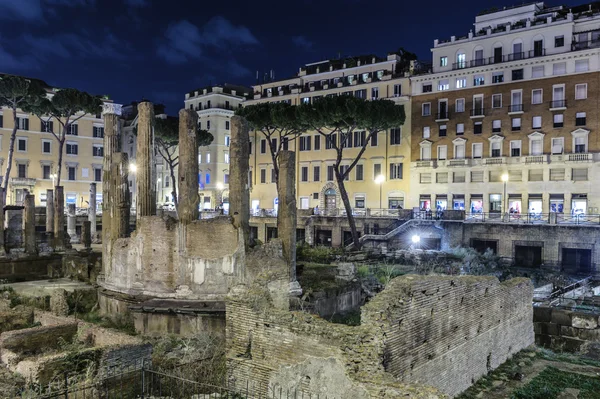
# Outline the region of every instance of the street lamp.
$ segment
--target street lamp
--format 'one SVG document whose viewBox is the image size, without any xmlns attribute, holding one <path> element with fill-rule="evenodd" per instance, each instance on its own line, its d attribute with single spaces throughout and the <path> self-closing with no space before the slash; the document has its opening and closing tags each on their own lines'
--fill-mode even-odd
<svg viewBox="0 0 600 399">
<path fill-rule="evenodd" d="M 132 173 L 136 173 L 137 169 L 137 167 L 134 163 L 130 163 L 129 166 L 129 171 Z"/>
<path fill-rule="evenodd" d="M 509 179 L 508 173 L 507 175 L 506 173 L 501 176 L 501 180 L 502 180 L 504 184 L 503 199 L 502 197 L 503 207 L 503 214 L 506 214 L 506 193 L 507 183 Z"/>
<path fill-rule="evenodd" d="M 382 209 L 382 186 L 385 180 L 385 179 L 384 175 L 380 174 L 375 179 L 375 183 L 379 185 L 380 189 L 379 196 L 379 208 Z"/>
</svg>

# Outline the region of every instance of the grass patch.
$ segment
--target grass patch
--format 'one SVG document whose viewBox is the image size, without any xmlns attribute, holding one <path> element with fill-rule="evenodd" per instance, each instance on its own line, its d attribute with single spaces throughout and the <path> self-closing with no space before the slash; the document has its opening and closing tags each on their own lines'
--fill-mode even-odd
<svg viewBox="0 0 600 399">
<path fill-rule="evenodd" d="M 600 361 L 595 360 L 586 358 L 579 356 L 567 353 L 556 353 L 551 351 L 547 349 L 539 348 L 538 353 L 539 358 L 552 361 L 575 364 L 588 366 L 599 367 L 600 369 Z"/>
<path fill-rule="evenodd" d="M 296 255 L 297 261 L 302 262 L 302 261 L 314 263 L 328 264 L 342 256 L 344 253 L 343 248 L 335 248 L 322 246 L 318 246 L 312 247 L 307 244 L 303 243 L 297 245 L 297 251 Z"/>
<path fill-rule="evenodd" d="M 600 389 L 600 379 L 576 373 L 572 373 L 559 370 L 553 367 L 548 367 L 537 376 L 527 385 L 518 389 L 513 393 L 512 398 L 517 399 L 555 399 L 564 389 L 569 388 L 580 389 L 578 399 L 591 399 L 599 397 Z"/>
<path fill-rule="evenodd" d="M 342 314 L 335 314 L 328 320 L 332 323 L 339 324 L 343 324 L 351 326 L 359 326 L 361 322 L 361 315 L 360 310 L 356 310 Z"/>
<path fill-rule="evenodd" d="M 94 311 L 82 315 L 81 319 L 87 322 L 98 325 L 104 328 L 108 328 L 117 330 L 125 333 L 131 335 L 137 335 L 132 317 L 128 314 L 125 315 L 121 314 L 116 314 L 111 317 L 104 316 Z"/>
<path fill-rule="evenodd" d="M 298 276 L 298 280 L 304 291 L 309 290 L 313 292 L 318 292 L 336 289 L 345 285 L 347 283 L 337 281 L 335 277 L 336 275 L 336 266 L 332 266 L 328 264 L 310 263 L 303 263 L 302 273 Z"/>
</svg>

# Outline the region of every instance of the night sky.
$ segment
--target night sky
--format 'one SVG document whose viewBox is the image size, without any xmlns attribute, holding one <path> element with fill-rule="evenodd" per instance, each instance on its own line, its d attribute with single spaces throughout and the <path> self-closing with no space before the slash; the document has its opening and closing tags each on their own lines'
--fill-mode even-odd
<svg viewBox="0 0 600 399">
<path fill-rule="evenodd" d="M 126 104 L 143 98 L 166 104 L 168 114 L 176 114 L 183 105 L 184 94 L 196 88 L 215 83 L 255 84 L 257 70 L 262 74 L 273 69 L 277 79 L 293 76 L 302 64 L 349 55 L 376 54 L 382 56 L 401 47 L 414 52 L 423 60 L 430 61 L 433 39 L 465 34 L 471 29 L 477 12 L 495 6 L 500 7 L 515 4 L 506 0 L 431 0 L 427 1 L 339 0 L 222 1 L 198 0 L 0 0 L 0 72 L 18 74 L 42 79 L 51 85 L 59 87 L 74 87 L 95 94 L 107 94 L 116 102 Z M 565 4 L 582 4 L 581 0 Z"/>
</svg>

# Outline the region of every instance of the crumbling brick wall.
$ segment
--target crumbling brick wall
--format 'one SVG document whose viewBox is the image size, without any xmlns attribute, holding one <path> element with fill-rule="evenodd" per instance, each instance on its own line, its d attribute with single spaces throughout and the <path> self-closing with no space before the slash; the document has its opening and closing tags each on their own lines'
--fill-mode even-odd
<svg viewBox="0 0 600 399">
<path fill-rule="evenodd" d="M 572 311 L 564 309 L 544 306 L 534 307 L 534 315 L 533 319 L 534 323 L 535 339 L 537 345 L 559 351 L 572 352 L 585 352 L 589 343 L 596 343 L 600 342 L 600 325 L 597 313 L 588 313 Z"/>
<path fill-rule="evenodd" d="M 533 343 L 534 339 L 532 319 L 533 315 L 532 305 L 533 287 L 529 279 L 515 279 L 501 283 L 494 277 L 406 276 L 392 280 L 385 290 L 362 308 L 361 322 L 379 329 L 384 341 L 385 352 L 383 361 L 386 370 L 400 380 L 406 382 L 415 382 L 435 386 L 447 394 L 454 396 L 467 388 L 480 377 L 505 362 L 510 356 Z"/>
</svg>

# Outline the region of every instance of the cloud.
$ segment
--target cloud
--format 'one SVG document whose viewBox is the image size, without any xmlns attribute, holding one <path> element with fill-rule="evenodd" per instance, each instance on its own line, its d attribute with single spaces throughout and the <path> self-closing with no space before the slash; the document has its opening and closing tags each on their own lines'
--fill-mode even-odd
<svg viewBox="0 0 600 399">
<path fill-rule="evenodd" d="M 165 33 L 164 38 L 157 48 L 157 54 L 166 61 L 171 64 L 181 64 L 193 60 L 199 60 L 203 58 L 207 50 L 221 49 L 227 50 L 243 46 L 259 45 L 259 42 L 246 26 L 235 26 L 228 20 L 220 16 L 217 16 L 210 19 L 201 29 L 187 20 L 183 20 L 170 24 Z"/>
<path fill-rule="evenodd" d="M 150 1 L 148 0 L 125 0 L 125 4 L 131 7 L 146 7 L 150 5 Z"/>
<path fill-rule="evenodd" d="M 293 36 L 291 40 L 292 40 L 293 44 L 298 47 L 307 50 L 312 50 L 313 46 L 313 43 L 304 36 L 298 35 L 300 36 Z"/>
<path fill-rule="evenodd" d="M 85 7 L 95 5 L 96 0 L 0 0 L 0 18 L 12 20 L 14 19 L 23 20 L 41 20 L 45 11 L 54 12 L 56 7 Z"/>
<path fill-rule="evenodd" d="M 29 56 L 18 56 L 10 53 L 4 49 L 5 48 L 0 47 L 0 70 L 7 72 L 20 72 L 24 70 L 32 70 L 40 68 L 39 64 L 36 59 Z"/>
</svg>

